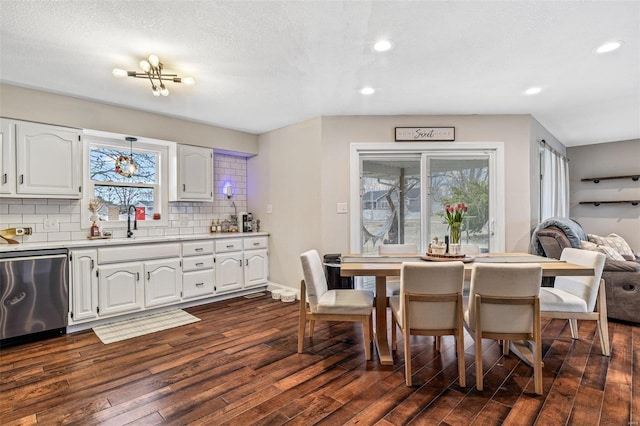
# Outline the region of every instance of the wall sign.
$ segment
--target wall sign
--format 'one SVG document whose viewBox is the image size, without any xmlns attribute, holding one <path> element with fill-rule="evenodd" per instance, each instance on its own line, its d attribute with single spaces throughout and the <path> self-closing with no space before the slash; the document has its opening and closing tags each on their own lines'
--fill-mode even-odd
<svg viewBox="0 0 640 426">
<path fill-rule="evenodd" d="M 395 141 L 455 141 L 455 127 L 395 127 Z"/>
</svg>

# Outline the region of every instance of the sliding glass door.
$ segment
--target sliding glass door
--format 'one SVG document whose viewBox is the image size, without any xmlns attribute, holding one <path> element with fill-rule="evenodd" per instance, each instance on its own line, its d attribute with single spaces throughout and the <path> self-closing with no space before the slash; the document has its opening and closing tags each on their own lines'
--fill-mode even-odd
<svg viewBox="0 0 640 426">
<path fill-rule="evenodd" d="M 362 253 L 376 253 L 378 244 L 394 244 L 415 243 L 418 248 L 421 244 L 421 203 L 422 196 L 421 179 L 421 160 L 420 155 L 378 156 L 374 155 L 361 157 L 361 189 L 361 247 Z"/>
<path fill-rule="evenodd" d="M 380 244 L 415 243 L 421 252 L 426 252 L 429 243 L 436 237 L 441 240 L 449 233 L 444 218 L 444 209 L 447 204 L 465 203 L 469 209 L 464 221 L 462 231 L 462 244 L 477 245 L 476 249 L 485 252 L 504 251 L 504 212 L 503 156 L 501 143 L 451 143 L 407 144 L 352 144 L 351 163 L 351 252 L 374 254 Z"/>
<path fill-rule="evenodd" d="M 441 242 L 448 233 L 447 225 L 444 220 L 444 209 L 446 205 L 453 205 L 463 202 L 468 208 L 462 227 L 461 243 L 476 245 L 478 250 L 485 252 L 490 251 L 491 241 L 490 236 L 492 228 L 490 202 L 492 197 L 490 185 L 490 154 L 450 155 L 441 155 L 424 154 L 427 167 L 426 174 L 429 184 L 425 189 L 427 204 L 427 216 L 425 231 L 428 241 L 438 238 Z"/>
</svg>

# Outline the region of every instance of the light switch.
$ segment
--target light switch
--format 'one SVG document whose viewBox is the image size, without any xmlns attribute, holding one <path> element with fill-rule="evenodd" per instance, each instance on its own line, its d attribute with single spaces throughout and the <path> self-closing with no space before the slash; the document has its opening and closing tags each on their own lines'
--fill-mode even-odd
<svg viewBox="0 0 640 426">
<path fill-rule="evenodd" d="M 266 207 L 266 213 L 268 214 L 272 214 L 272 204 L 267 204 Z"/>
<path fill-rule="evenodd" d="M 345 214 L 348 212 L 347 203 L 337 203 L 337 213 L 340 214 Z"/>
</svg>

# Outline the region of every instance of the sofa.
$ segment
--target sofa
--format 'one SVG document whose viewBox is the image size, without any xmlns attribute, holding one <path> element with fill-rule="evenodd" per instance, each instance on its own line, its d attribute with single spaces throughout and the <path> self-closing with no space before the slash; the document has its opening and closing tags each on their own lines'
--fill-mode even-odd
<svg viewBox="0 0 640 426">
<path fill-rule="evenodd" d="M 589 241 L 603 242 L 597 238 L 606 238 L 586 234 L 578 222 L 569 219 L 556 217 L 544 221 L 533 231 L 530 250 L 532 254 L 558 259 L 563 249 L 569 247 L 584 249 L 591 249 L 604 252 L 607 257 L 602 275 L 605 285 L 607 304 L 607 316 L 611 319 L 634 323 L 640 323 L 640 258 L 627 250 L 624 256 L 612 253 L 610 249 Z"/>
</svg>

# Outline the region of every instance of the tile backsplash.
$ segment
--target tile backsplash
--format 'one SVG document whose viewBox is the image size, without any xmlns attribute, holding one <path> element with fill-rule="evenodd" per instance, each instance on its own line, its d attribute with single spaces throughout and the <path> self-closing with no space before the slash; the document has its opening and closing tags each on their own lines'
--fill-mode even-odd
<svg viewBox="0 0 640 426">
<path fill-rule="evenodd" d="M 218 219 L 228 219 L 234 212 L 231 202 L 222 193 L 222 188 L 225 182 L 232 182 L 235 187 L 234 201 L 238 212 L 246 211 L 247 205 L 246 158 L 215 153 L 214 158 L 214 202 L 169 202 L 168 212 L 163 212 L 167 219 L 164 226 L 139 226 L 135 236 L 162 236 L 199 234 L 208 233 L 212 221 Z M 0 198 L 0 229 L 12 227 L 33 227 L 33 235 L 14 238 L 24 244 L 33 243 L 78 240 L 85 239 L 89 232 L 89 223 L 81 224 L 81 210 L 87 208 L 85 200 Z M 112 231 L 114 238 L 126 237 L 126 227 L 110 227 L 105 221 L 101 227 Z M 46 221 L 53 225 L 52 229 L 44 225 Z"/>
</svg>

